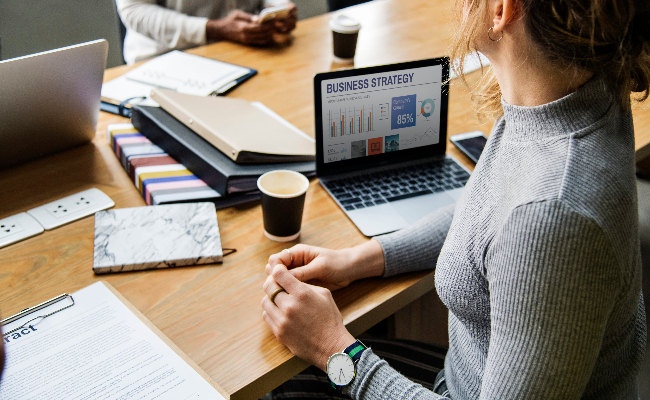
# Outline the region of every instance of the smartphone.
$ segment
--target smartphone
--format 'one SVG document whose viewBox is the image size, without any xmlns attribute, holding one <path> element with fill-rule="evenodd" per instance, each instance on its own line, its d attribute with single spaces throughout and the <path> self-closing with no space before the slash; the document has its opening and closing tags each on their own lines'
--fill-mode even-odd
<svg viewBox="0 0 650 400">
<path fill-rule="evenodd" d="M 477 163 L 480 156 L 487 141 L 487 136 L 481 131 L 473 131 L 450 136 L 450 141 L 464 154 L 473 161 Z"/>
<path fill-rule="evenodd" d="M 259 15 L 259 21 L 262 23 L 276 19 L 285 19 L 289 17 L 291 6 L 289 5 L 280 5 L 282 6 L 269 7 L 262 10 Z"/>
</svg>

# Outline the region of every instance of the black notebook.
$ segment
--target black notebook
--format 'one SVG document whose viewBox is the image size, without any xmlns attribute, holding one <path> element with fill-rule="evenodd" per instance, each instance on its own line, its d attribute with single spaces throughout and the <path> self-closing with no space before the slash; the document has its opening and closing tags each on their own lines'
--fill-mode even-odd
<svg viewBox="0 0 650 400">
<path fill-rule="evenodd" d="M 249 191 L 257 188 L 256 182 L 259 176 L 271 170 L 292 170 L 302 173 L 307 176 L 315 176 L 315 165 L 314 161 L 285 163 L 259 164 L 237 164 L 208 142 L 161 108 L 145 106 L 133 106 L 132 123 L 137 130 L 161 148 L 216 191 L 223 195 Z"/>
</svg>

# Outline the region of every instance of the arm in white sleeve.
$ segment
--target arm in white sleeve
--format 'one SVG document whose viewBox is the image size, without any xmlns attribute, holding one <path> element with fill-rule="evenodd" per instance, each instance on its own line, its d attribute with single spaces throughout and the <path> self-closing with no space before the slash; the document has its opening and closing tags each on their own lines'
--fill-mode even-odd
<svg viewBox="0 0 650 400">
<path fill-rule="evenodd" d="M 263 1 L 264 7 L 278 6 L 283 5 L 289 3 L 293 3 L 289 0 L 265 0 Z"/>
<path fill-rule="evenodd" d="M 183 48 L 206 44 L 206 30 L 207 18 L 191 16 L 157 5 L 156 0 L 116 0 L 117 7 L 120 17 L 127 28 L 137 32 L 154 40 L 161 45 L 170 49 Z"/>
</svg>

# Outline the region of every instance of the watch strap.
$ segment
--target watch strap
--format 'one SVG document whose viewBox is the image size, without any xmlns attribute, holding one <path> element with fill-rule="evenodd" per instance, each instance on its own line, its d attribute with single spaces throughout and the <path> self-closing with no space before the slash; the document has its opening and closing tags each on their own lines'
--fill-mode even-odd
<svg viewBox="0 0 650 400">
<path fill-rule="evenodd" d="M 360 358 L 364 350 L 368 349 L 367 348 L 360 340 L 356 340 L 355 342 L 346 348 L 343 352 L 349 355 L 352 359 L 355 364 L 357 363 L 357 362 Z"/>
</svg>

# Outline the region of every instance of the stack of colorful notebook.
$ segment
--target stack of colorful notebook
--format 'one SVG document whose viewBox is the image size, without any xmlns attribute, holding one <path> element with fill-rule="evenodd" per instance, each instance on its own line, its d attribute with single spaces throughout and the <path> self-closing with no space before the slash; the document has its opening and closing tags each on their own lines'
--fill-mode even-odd
<svg viewBox="0 0 650 400">
<path fill-rule="evenodd" d="M 155 205 L 190 202 L 209 201 L 213 202 L 217 208 L 223 208 L 242 203 L 259 199 L 259 193 L 255 192 L 223 197 L 170 156 L 140 133 L 129 122 L 120 124 L 112 124 L 107 127 L 107 138 L 112 149 L 126 172 L 144 199 L 147 205 Z"/>
</svg>

